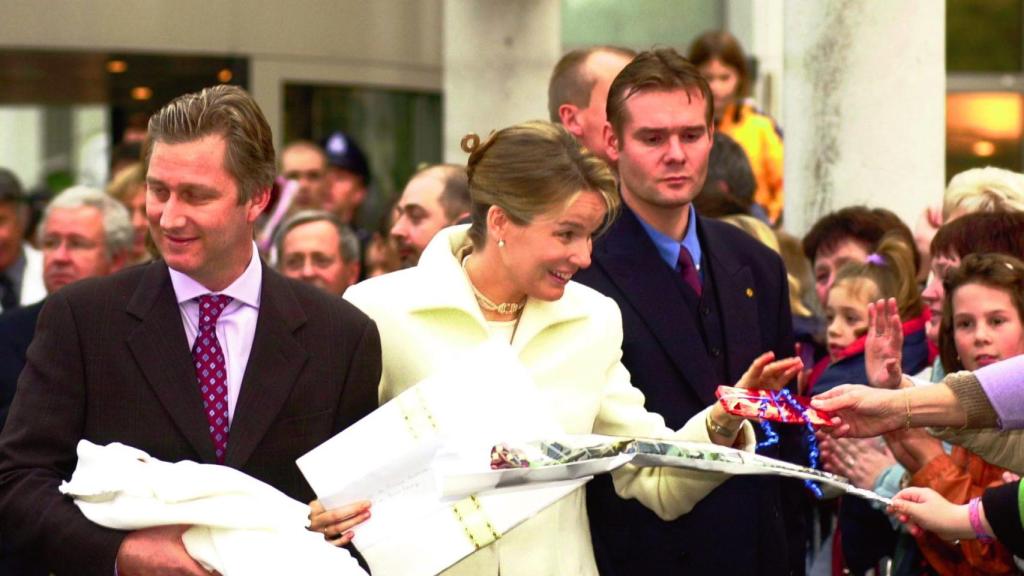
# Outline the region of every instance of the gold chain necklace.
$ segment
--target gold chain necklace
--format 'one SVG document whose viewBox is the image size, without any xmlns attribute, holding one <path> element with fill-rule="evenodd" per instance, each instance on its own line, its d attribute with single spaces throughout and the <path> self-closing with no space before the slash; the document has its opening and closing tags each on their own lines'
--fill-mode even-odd
<svg viewBox="0 0 1024 576">
<path fill-rule="evenodd" d="M 468 254 L 462 261 L 462 267 L 466 274 L 467 279 L 472 290 L 480 306 L 485 310 L 497 313 L 503 315 L 513 315 L 518 313 L 525 305 L 525 297 L 522 302 L 502 303 L 495 303 L 482 293 L 474 284 L 468 273 L 467 264 L 469 258 Z"/>
</svg>

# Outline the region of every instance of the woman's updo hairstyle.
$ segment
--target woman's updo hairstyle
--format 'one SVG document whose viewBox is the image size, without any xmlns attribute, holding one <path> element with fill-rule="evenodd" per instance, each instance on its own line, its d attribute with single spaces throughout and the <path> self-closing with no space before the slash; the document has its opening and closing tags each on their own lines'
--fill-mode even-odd
<svg viewBox="0 0 1024 576">
<path fill-rule="evenodd" d="M 536 216 L 568 201 L 580 191 L 592 191 L 601 194 L 607 208 L 607 214 L 602 231 L 615 217 L 620 201 L 614 177 L 605 162 L 578 144 L 574 137 L 559 125 L 540 121 L 531 121 L 499 130 L 482 142 L 476 134 L 469 134 L 462 139 L 462 149 L 470 154 L 467 164 L 472 222 L 468 235 L 476 250 L 484 248 L 487 234 L 487 213 L 492 205 L 501 208 L 515 225 L 528 225 Z"/>
</svg>

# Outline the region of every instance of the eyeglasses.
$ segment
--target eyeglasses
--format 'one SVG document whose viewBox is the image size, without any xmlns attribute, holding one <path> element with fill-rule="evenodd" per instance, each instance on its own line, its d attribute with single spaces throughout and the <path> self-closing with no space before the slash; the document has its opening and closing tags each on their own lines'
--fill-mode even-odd
<svg viewBox="0 0 1024 576">
<path fill-rule="evenodd" d="M 42 250 L 49 251 L 57 250 L 61 245 L 66 243 L 67 250 L 72 251 L 80 251 L 96 249 L 100 244 L 97 242 L 77 235 L 65 236 L 48 235 L 43 237 L 41 244 Z"/>
<path fill-rule="evenodd" d="M 283 268 L 290 271 L 300 271 L 306 266 L 307 257 L 313 267 L 321 270 L 329 268 L 336 263 L 337 259 L 326 254 L 316 252 L 311 254 L 299 253 L 288 254 L 282 261 Z"/>
</svg>

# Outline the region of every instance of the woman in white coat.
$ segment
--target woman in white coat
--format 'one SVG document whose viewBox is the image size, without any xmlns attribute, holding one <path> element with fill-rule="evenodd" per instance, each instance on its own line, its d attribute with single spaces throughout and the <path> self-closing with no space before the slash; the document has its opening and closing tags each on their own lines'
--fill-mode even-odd
<svg viewBox="0 0 1024 576">
<path fill-rule="evenodd" d="M 350 288 L 344 296 L 375 320 L 382 338 L 383 371 L 379 397 L 382 404 L 448 365 L 458 362 L 488 340 L 510 345 L 566 433 L 587 433 L 711 442 L 752 451 L 756 442 L 751 425 L 715 404 L 693 418 L 679 432 L 667 428 L 659 415 L 645 411 L 643 394 L 630 384 L 629 374 L 620 362 L 622 331 L 620 311 L 611 299 L 570 280 L 575 272 L 590 265 L 591 239 L 612 217 L 620 203 L 614 178 L 605 163 L 580 146 L 562 127 L 544 122 L 531 122 L 500 130 L 481 145 L 474 135 L 462 141 L 469 155 L 468 169 L 473 225 L 444 228 L 429 244 L 416 267 L 369 280 Z M 583 489 L 578 489 L 451 567 L 445 574 L 488 575 L 597 574 L 590 539 Z M 636 498 L 665 519 L 678 518 L 724 480 L 726 475 L 665 468 L 627 467 L 613 473 L 617 491 L 623 498 Z M 772 362 L 769 354 L 758 359 L 739 385 L 778 388 L 799 371 L 799 359 Z M 313 527 L 338 536 L 363 519 L 340 509 L 315 516 Z"/>
</svg>

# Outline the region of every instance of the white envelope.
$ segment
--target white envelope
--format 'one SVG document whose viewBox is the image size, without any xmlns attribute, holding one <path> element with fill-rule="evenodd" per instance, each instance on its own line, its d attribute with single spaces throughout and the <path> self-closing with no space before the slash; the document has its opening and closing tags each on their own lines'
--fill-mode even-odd
<svg viewBox="0 0 1024 576">
<path fill-rule="evenodd" d="M 489 469 L 490 447 L 497 443 L 558 436 L 565 433 L 541 399 L 527 371 L 508 347 L 487 343 L 455 365 L 441 371 L 408 390 L 296 461 L 298 466 L 324 505 L 330 509 L 361 498 L 372 501 L 371 519 L 356 528 L 353 542 L 375 573 L 396 576 L 434 575 L 487 544 L 584 484 L 589 478 L 485 492 L 466 498 L 445 498 L 434 461 L 449 458 L 454 454 L 469 455 L 468 465 Z"/>
</svg>

